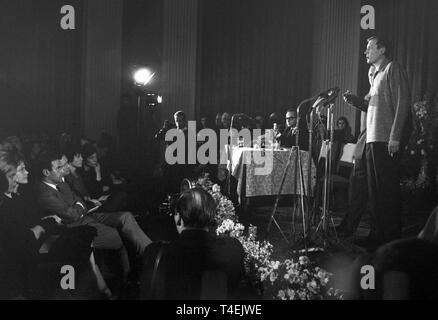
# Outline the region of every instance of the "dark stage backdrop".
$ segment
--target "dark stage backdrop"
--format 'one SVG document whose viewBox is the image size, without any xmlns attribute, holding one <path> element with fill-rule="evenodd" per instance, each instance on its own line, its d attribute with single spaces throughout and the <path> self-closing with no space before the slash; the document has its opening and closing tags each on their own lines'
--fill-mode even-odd
<svg viewBox="0 0 438 320">
<path fill-rule="evenodd" d="M 273 1 L 251 0 L 202 0 L 200 4 L 201 25 L 199 39 L 200 50 L 198 63 L 198 86 L 196 114 L 213 114 L 218 111 L 243 112 L 252 115 L 258 111 L 265 113 L 276 111 L 284 112 L 288 107 L 296 107 L 301 100 L 310 96 L 312 53 L 312 36 L 313 28 L 312 1 L 302 1 L 280 0 Z"/>
<path fill-rule="evenodd" d="M 374 33 L 383 34 L 387 36 L 394 45 L 394 59 L 402 64 L 407 71 L 410 80 L 413 102 L 417 101 L 422 98 L 425 94 L 432 97 L 438 93 L 438 60 L 437 56 L 438 48 L 438 1 L 434 0 L 420 0 L 416 1 L 410 0 L 369 0 L 361 2 L 364 4 L 370 4 L 374 6 L 376 11 L 376 31 L 363 31 L 361 37 L 361 52 L 365 51 L 366 39 Z M 364 94 L 369 90 L 367 75 L 368 67 L 362 54 L 361 65 L 361 87 Z"/>
<path fill-rule="evenodd" d="M 0 134 L 6 134 L 37 131 L 58 132 L 62 130 L 77 131 L 80 127 L 80 107 L 82 40 L 81 27 L 83 0 L 68 1 L 58 0 L 43 1 L 39 0 L 18 0 L 10 1 L 2 0 L 0 12 L 0 37 L 1 41 L 0 60 Z M 60 8 L 66 4 L 73 5 L 76 10 L 76 23 L 77 29 L 65 31 L 60 28 Z"/>
</svg>

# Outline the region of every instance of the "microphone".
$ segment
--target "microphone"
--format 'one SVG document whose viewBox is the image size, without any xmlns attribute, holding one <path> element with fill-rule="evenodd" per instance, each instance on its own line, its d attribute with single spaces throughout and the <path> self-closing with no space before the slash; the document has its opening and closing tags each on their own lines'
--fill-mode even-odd
<svg viewBox="0 0 438 320">
<path fill-rule="evenodd" d="M 333 87 L 319 94 L 318 97 L 324 98 L 327 99 L 332 99 L 338 95 L 340 91 L 340 88 L 338 87 Z"/>
<path fill-rule="evenodd" d="M 324 102 L 324 106 L 326 106 L 333 103 L 336 98 L 338 97 L 340 90 L 340 88 L 338 87 L 337 87 L 330 89 L 330 92 L 328 93 L 328 97 L 326 101 Z"/>
<path fill-rule="evenodd" d="M 324 107 L 331 103 L 337 98 L 340 91 L 340 88 L 338 87 L 334 87 L 324 91 L 317 96 L 317 100 L 313 106 L 311 107 L 314 108 L 321 104 L 322 102 Z"/>
</svg>

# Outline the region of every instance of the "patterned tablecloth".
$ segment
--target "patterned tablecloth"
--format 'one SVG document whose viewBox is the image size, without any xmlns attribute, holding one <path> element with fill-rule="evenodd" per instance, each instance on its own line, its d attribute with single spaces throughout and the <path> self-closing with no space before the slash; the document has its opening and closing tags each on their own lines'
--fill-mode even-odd
<svg viewBox="0 0 438 320">
<path fill-rule="evenodd" d="M 249 148 L 233 148 L 232 155 L 232 174 L 238 181 L 238 194 L 240 198 L 273 195 L 277 195 L 280 187 L 283 175 L 287 165 L 288 159 L 291 153 L 290 149 L 275 150 L 269 149 L 264 150 Z M 302 194 L 300 182 L 300 174 L 297 148 L 292 149 L 292 156 L 282 191 L 282 195 L 298 195 Z M 308 194 L 308 176 L 309 154 L 307 151 L 300 151 L 305 194 Z M 311 161 L 312 191 L 314 191 L 316 180 L 316 169 L 313 161 Z"/>
</svg>

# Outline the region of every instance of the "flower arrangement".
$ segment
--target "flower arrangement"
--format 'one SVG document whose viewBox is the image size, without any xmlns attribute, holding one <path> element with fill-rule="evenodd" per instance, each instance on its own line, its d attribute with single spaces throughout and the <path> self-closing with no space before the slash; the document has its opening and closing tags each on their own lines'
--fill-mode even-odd
<svg viewBox="0 0 438 320">
<path fill-rule="evenodd" d="M 407 146 L 405 155 L 402 160 L 402 187 L 411 194 L 418 194 L 430 189 L 435 185 L 437 181 L 436 169 L 438 140 L 438 117 L 437 110 L 435 110 L 429 98 L 414 103 L 413 108 L 415 127 L 413 133 Z"/>
<path fill-rule="evenodd" d="M 261 271 L 261 279 L 266 283 L 265 287 L 267 292 L 273 299 L 288 300 L 320 300 L 328 298 L 342 299 L 342 292 L 333 288 L 329 287 L 329 282 L 332 274 L 314 265 L 307 256 L 301 256 L 297 261 L 291 260 L 285 260 L 284 262 L 272 261 L 265 267 Z"/>
<path fill-rule="evenodd" d="M 212 184 L 208 177 L 204 177 L 199 178 L 196 185 L 202 187 L 210 193 L 216 201 L 217 205 L 217 210 L 216 219 L 217 223 L 216 234 L 219 236 L 229 236 L 238 239 L 242 245 L 245 253 L 244 261 L 246 276 L 246 281 L 256 288 L 262 283 L 265 293 L 265 297 L 272 299 L 291 300 L 318 299 L 334 298 L 338 299 L 342 298 L 340 291 L 329 287 L 328 284 L 331 277 L 331 274 L 313 264 L 308 257 L 302 256 L 296 263 L 292 260 L 286 260 L 282 262 L 272 260 L 273 246 L 269 241 L 257 241 L 257 228 L 254 226 L 249 226 L 247 230 L 238 220 L 232 202 L 226 197 L 221 194 L 219 186 Z"/>
</svg>

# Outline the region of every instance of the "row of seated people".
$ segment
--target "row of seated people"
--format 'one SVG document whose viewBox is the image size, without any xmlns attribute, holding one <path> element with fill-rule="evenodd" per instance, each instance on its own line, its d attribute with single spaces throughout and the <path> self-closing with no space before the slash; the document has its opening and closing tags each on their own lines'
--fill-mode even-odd
<svg viewBox="0 0 438 320">
<path fill-rule="evenodd" d="M 106 285 L 93 256 L 94 250 L 105 249 L 116 253 L 122 270 L 120 276 L 122 283 L 139 280 L 141 274 L 148 278 L 147 266 L 154 253 L 147 248 L 152 242 L 139 226 L 131 213 L 126 211 L 112 211 L 91 197 L 92 192 L 88 191 L 81 174 L 82 157 L 88 158 L 86 151 L 88 147 L 61 152 L 46 151 L 39 158 L 33 173 L 37 181 L 36 189 L 29 189 L 27 195 L 21 195 L 19 188 L 28 184 L 28 173 L 24 159 L 18 151 L 7 144 L 2 146 L 0 154 L 0 171 L 3 179 L 2 183 L 0 213 L 0 241 L 1 265 L 0 280 L 1 296 L 5 298 L 26 297 L 36 297 L 31 293 L 35 291 L 34 284 L 31 280 L 39 260 L 38 253 L 42 243 L 52 235 L 57 235 L 49 252 L 49 261 L 67 261 L 73 265 L 86 261 L 90 266 L 101 293 L 109 298 L 113 295 Z M 177 231 L 190 230 L 189 234 L 194 230 L 206 231 L 214 220 L 214 200 L 204 193 L 201 201 L 198 196 L 190 198 L 181 198 L 178 211 L 181 215 L 176 225 Z M 232 283 L 236 283 L 236 276 L 229 275 Z M 208 216 L 196 217 L 204 212 L 208 212 Z M 98 210 L 93 211 L 89 209 L 90 204 Z M 188 291 L 182 290 L 180 298 Z M 188 275 L 189 284 L 193 281 Z M 205 196 L 209 202 L 205 204 Z M 192 261 L 192 256 L 186 260 Z"/>
<path fill-rule="evenodd" d="M 49 222 L 50 226 L 64 227 L 54 229 L 73 229 L 80 226 L 90 226 L 96 231 L 96 236 L 93 241 L 93 248 L 110 250 L 117 253 L 122 270 L 121 275 L 122 283 L 126 283 L 129 276 L 135 274 L 135 268 L 146 247 L 152 242 L 141 229 L 132 214 L 127 211 L 104 211 L 105 206 L 100 206 L 97 201 L 91 202 L 95 210 L 92 214 L 87 202 L 79 193 L 75 193 L 76 184 L 69 185 L 65 178 L 70 175 L 75 174 L 75 170 L 70 171 L 74 166 L 67 158 L 64 153 L 48 151 L 39 157 L 37 168 L 33 173 L 37 181 L 35 188 L 29 188 L 27 193 L 21 197 L 18 186 L 28 184 L 28 174 L 24 159 L 16 149 L 5 147 L 1 152 L 1 170 L 8 179 L 8 190 L 5 194 L 1 210 L 7 212 L 1 216 L 7 220 L 2 226 L 7 226 L 8 222 L 20 224 L 25 226 L 35 218 L 44 225 Z M 18 230 L 13 228 L 8 230 L 14 234 Z M 80 157 L 80 153 L 75 153 L 76 158 Z M 7 237 L 3 243 L 8 245 Z M 86 190 L 83 184 L 81 192 Z M 80 181 L 78 175 L 76 181 Z M 13 246 L 11 251 L 15 251 Z"/>
<path fill-rule="evenodd" d="M 286 119 L 284 128 L 279 115 L 274 113 L 270 116 L 269 121 L 271 128 L 265 128 L 265 121 L 263 115 L 257 115 L 252 122 L 245 118 L 240 116 L 236 117 L 232 123 L 232 118 L 228 112 L 216 115 L 216 122 L 214 126 L 210 126 L 207 116 L 201 118 L 201 126 L 197 129 L 209 128 L 214 129 L 219 135 L 219 130 L 223 129 L 228 130 L 232 127 L 238 130 L 243 128 L 252 129 L 268 129 L 273 132 L 272 139 L 274 139 L 279 143 L 280 147 L 286 148 L 290 148 L 297 145 L 297 135 L 299 140 L 298 145 L 303 150 L 308 150 L 309 144 L 308 125 L 305 117 L 299 121 L 297 111 L 292 109 L 286 111 L 285 117 Z M 154 137 L 165 145 L 161 157 L 161 167 L 164 179 L 170 186 L 166 189 L 168 193 L 172 193 L 181 180 L 191 176 L 196 165 L 187 165 L 189 136 L 188 131 L 188 123 L 186 115 L 183 111 L 179 111 L 174 114 L 174 125 L 168 120 L 164 121 L 163 126 Z M 169 165 L 165 158 L 165 147 L 174 143 L 175 139 L 171 141 L 165 141 L 166 132 L 174 128 L 183 132 L 185 136 L 185 164 L 181 165 Z M 336 166 L 336 162 L 340 159 L 344 143 L 353 143 L 355 139 L 351 132 L 351 128 L 346 117 L 340 117 L 337 122 L 337 127 L 334 133 L 334 140 L 332 156 L 334 160 L 332 165 Z M 312 155 L 315 163 L 319 163 L 319 157 L 323 141 L 327 139 L 328 135 L 326 125 L 326 117 L 322 114 L 318 114 L 313 125 L 314 129 Z M 224 150 L 220 145 L 220 136 L 218 135 L 217 140 L 217 160 L 216 164 L 210 164 L 210 176 L 218 179 L 217 183 L 222 184 L 225 178 L 228 174 L 227 170 L 220 166 L 216 166 L 224 159 L 220 152 Z M 259 140 L 265 140 L 266 136 L 251 137 L 251 143 L 262 145 L 264 143 L 258 143 Z M 234 194 L 227 194 L 231 199 L 235 199 L 235 191 Z M 229 190 L 226 187 L 222 190 Z"/>
</svg>

